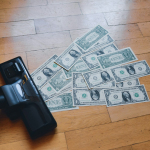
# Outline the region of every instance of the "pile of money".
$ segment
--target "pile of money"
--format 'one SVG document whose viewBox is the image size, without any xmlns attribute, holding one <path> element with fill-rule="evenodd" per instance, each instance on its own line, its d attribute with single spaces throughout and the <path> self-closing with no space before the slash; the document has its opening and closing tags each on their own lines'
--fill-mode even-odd
<svg viewBox="0 0 150 150">
<path fill-rule="evenodd" d="M 103 105 L 107 105 L 107 107 L 127 104 L 145 102 L 149 101 L 149 99 L 146 91 L 144 85 L 140 85 L 139 78 L 150 74 L 150 68 L 145 60 L 137 61 L 137 58 L 131 48 L 128 47 L 120 50 L 118 49 L 108 31 L 99 25 L 82 36 L 78 38 L 59 56 L 55 55 L 53 56 L 38 68 L 34 71 L 31 75 L 40 93 L 48 107 L 51 112 L 62 111 L 66 110 L 79 109 L 78 105 L 79 106 Z"/>
</svg>

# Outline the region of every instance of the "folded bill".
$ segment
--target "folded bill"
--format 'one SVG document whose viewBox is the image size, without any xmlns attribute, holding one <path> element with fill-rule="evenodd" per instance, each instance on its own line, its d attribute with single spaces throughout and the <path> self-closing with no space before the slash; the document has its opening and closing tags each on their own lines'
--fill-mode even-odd
<svg viewBox="0 0 150 150">
<path fill-rule="evenodd" d="M 143 61 L 139 61 L 134 63 L 129 64 L 117 67 L 111 69 L 111 71 L 117 83 L 118 82 L 119 82 L 132 79 L 137 78 L 144 76 L 150 75 L 150 69 L 146 61 L 144 59 Z"/>
<path fill-rule="evenodd" d="M 55 63 L 59 65 L 68 71 L 76 62 L 80 57 L 82 55 L 78 47 L 73 43 L 55 60 Z"/>
<path fill-rule="evenodd" d="M 106 102 L 108 107 L 113 106 L 122 105 L 132 103 L 136 103 L 145 102 L 149 101 L 149 99 L 146 91 L 144 85 L 141 85 L 137 86 L 125 88 L 108 89 L 105 89 L 104 92 L 106 98 Z"/>
<path fill-rule="evenodd" d="M 97 105 L 106 105 L 104 93 L 103 88 L 96 88 L 94 89 L 89 90 L 87 89 L 73 89 L 73 100 L 74 106 L 82 106 Z"/>
<path fill-rule="evenodd" d="M 110 70 L 106 69 L 108 70 L 103 70 L 103 71 L 99 69 L 91 71 L 90 72 L 82 73 L 84 79 L 89 89 L 99 86 L 108 82 L 114 81 L 114 78 Z"/>
<path fill-rule="evenodd" d="M 73 66 L 69 71 L 66 71 L 64 68 L 63 70 L 65 74 L 66 78 L 67 79 L 72 78 L 72 73 L 74 72 L 78 72 L 78 73 L 90 71 L 85 62 L 81 59 L 79 59 Z"/>
<path fill-rule="evenodd" d="M 137 60 L 137 58 L 131 49 L 132 48 L 127 48 L 117 51 L 107 54 L 101 55 L 97 57 L 99 64 L 102 69 L 113 67 L 117 65 L 119 65 L 131 62 Z"/>
<path fill-rule="evenodd" d="M 127 81 L 121 82 L 116 83 L 116 86 L 117 88 L 130 87 L 138 85 L 140 85 L 139 79 L 132 79 Z"/>
<path fill-rule="evenodd" d="M 93 29 L 81 37 L 75 41 L 75 42 L 80 49 L 81 53 L 84 54 L 88 52 L 90 51 L 88 50 L 102 38 L 107 34 L 108 34 L 108 31 L 103 28 L 99 25 L 97 26 Z"/>
<path fill-rule="evenodd" d="M 35 83 L 38 89 L 42 89 L 40 88 L 53 77 L 61 68 L 62 67 L 60 67 L 56 64 L 54 63 L 55 59 L 59 56 L 55 55 L 49 59 L 32 73 L 31 76 Z"/>
<path fill-rule="evenodd" d="M 82 73 L 73 73 L 72 76 L 72 80 L 73 86 L 71 87 L 76 88 L 85 88 L 86 90 L 87 86 L 83 78 Z"/>
<path fill-rule="evenodd" d="M 89 68 L 89 69 L 93 70 L 91 69 L 96 69 L 100 68 L 99 61 L 98 63 L 97 57 L 101 55 L 111 53 L 116 51 L 117 50 L 119 49 L 114 45 L 116 44 L 111 43 L 113 44 L 110 44 L 104 47 L 93 52 L 83 56 L 82 58 L 85 63 L 86 63 Z"/>
<path fill-rule="evenodd" d="M 67 110 L 78 109 L 78 107 L 74 106 L 73 107 L 73 102 L 72 93 L 70 92 L 66 92 L 68 93 L 64 93 L 56 97 L 55 98 L 48 101 L 46 103 L 47 106 L 51 112 L 55 112 Z"/>
</svg>

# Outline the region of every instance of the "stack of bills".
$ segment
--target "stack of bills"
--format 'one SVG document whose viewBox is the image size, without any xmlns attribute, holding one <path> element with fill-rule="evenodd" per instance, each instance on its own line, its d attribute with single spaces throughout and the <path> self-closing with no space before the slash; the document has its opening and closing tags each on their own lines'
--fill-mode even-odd
<svg viewBox="0 0 150 150">
<path fill-rule="evenodd" d="M 49 109 L 49 110 L 53 112 L 66 110 L 77 109 L 81 106 L 102 105 L 107 105 L 107 107 L 128 104 L 134 103 L 145 102 L 149 101 L 149 99 L 146 91 L 144 85 L 140 85 L 139 78 L 150 74 L 150 68 L 145 60 L 137 61 L 136 62 L 137 58 L 131 48 L 129 47 L 119 50 L 115 44 L 113 39 L 109 34 L 109 32 L 99 25 L 81 37 L 77 38 L 60 56 L 55 55 L 53 56 L 38 68 L 34 71 L 31 75 L 37 87 Z"/>
</svg>

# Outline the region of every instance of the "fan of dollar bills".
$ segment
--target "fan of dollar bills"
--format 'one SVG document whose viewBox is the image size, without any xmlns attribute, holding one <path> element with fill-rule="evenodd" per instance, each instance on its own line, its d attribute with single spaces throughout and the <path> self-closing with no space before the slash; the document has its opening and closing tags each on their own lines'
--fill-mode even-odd
<svg viewBox="0 0 150 150">
<path fill-rule="evenodd" d="M 112 39 L 107 30 L 99 25 L 81 37 L 76 39 L 60 56 L 54 55 L 42 65 L 34 71 L 31 75 L 40 93 L 48 107 L 51 112 L 75 109 L 79 108 L 78 106 L 105 105 L 107 105 L 107 107 L 121 105 L 134 103 L 145 102 L 149 101 L 149 99 L 146 91 L 144 85 L 140 85 L 139 78 L 150 74 L 150 68 L 145 60 L 141 61 L 138 61 L 128 64 L 138 59 L 137 58 L 130 47 L 119 50 Z"/>
</svg>

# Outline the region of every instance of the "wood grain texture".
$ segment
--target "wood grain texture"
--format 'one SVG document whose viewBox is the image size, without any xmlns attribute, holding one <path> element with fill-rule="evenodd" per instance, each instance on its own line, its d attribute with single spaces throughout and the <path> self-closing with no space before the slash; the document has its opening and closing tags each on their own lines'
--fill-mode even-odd
<svg viewBox="0 0 150 150">
<path fill-rule="evenodd" d="M 29 66 L 30 71 L 31 70 L 35 70 L 36 69 L 46 61 L 54 55 L 55 55 L 55 54 L 59 56 L 67 47 L 63 47 L 59 48 L 50 49 L 35 51 L 27 52 L 27 58 Z"/>
<path fill-rule="evenodd" d="M 45 0 L 1 0 L 0 3 L 0 9 L 10 8 L 23 7 L 32 6 L 47 5 L 47 1 Z"/>
<path fill-rule="evenodd" d="M 139 143 L 139 144 L 132 145 L 132 150 L 149 150 L 150 148 L 150 141 L 146 141 L 148 142 Z"/>
<path fill-rule="evenodd" d="M 143 38 L 139 38 L 127 40 L 121 40 L 115 41 L 115 42 L 120 50 L 121 49 L 122 49 L 126 47 L 131 47 L 135 54 L 139 54 L 146 53 L 150 52 L 150 39 L 149 37 L 145 37 Z"/>
<path fill-rule="evenodd" d="M 120 40 L 127 39 L 138 38 L 143 37 L 141 33 L 141 32 L 136 24 L 128 24 L 130 25 L 125 25 L 111 26 L 103 25 L 104 28 L 108 30 L 110 35 L 111 35 L 114 40 Z M 70 31 L 71 36 L 72 40 L 74 40 L 78 37 L 82 36 L 83 35 L 91 29 L 91 28 L 89 29 L 73 30 Z"/>
<path fill-rule="evenodd" d="M 71 3 L 67 4 L 63 4 L 59 5 L 60 4 L 54 5 L 44 6 L 30 7 L 22 8 L 4 9 L 0 10 L 0 22 L 18 21 L 23 20 L 36 19 L 50 17 L 65 16 L 72 15 L 76 15 L 81 14 L 81 12 L 78 4 L 76 3 Z"/>
<path fill-rule="evenodd" d="M 1 30 L 0 34 L 0 38 L 2 37 L 6 37 L 17 36 L 22 35 L 35 34 L 35 30 L 34 21 L 32 20 L 28 20 L 30 21 L 22 21 L 16 22 L 4 23 L 0 23 L 0 32 Z"/>
<path fill-rule="evenodd" d="M 134 0 L 120 0 L 122 1 L 118 0 L 111 0 L 113 1 L 108 0 L 102 1 L 104 0 L 88 1 L 88 2 L 84 0 L 80 2 L 80 6 L 83 13 L 84 14 L 88 14 L 104 12 L 110 12 L 126 10 L 132 10 L 137 9 L 150 8 L 150 1 Z"/>
<path fill-rule="evenodd" d="M 150 121 L 150 115 L 149 115 L 141 117 L 113 123 L 106 124 L 88 128 L 77 130 L 66 132 L 65 132 L 67 143 L 69 150 L 78 150 L 76 149 L 85 150 L 99 150 L 106 150 L 133 144 L 136 143 L 143 142 L 149 140 L 150 140 L 150 125 L 149 127 Z"/>
<path fill-rule="evenodd" d="M 125 24 L 134 23 L 145 22 L 150 21 L 150 9 L 141 9 L 137 10 L 123 11 L 112 12 L 106 13 L 104 13 L 104 15 L 108 23 L 108 25 L 114 25 Z"/>
<path fill-rule="evenodd" d="M 64 133 L 58 133 L 60 134 L 56 134 L 47 136 L 43 136 L 43 137 L 33 141 L 34 140 L 28 139 L 30 140 L 20 140 L 22 141 L 18 140 L 17 142 L 13 142 L 5 144 L 0 145 L 0 149 L 2 150 L 6 150 L 10 149 L 12 150 L 16 150 L 16 148 L 22 150 L 42 150 L 40 149 L 45 150 L 67 150 L 67 146 Z"/>
<path fill-rule="evenodd" d="M 110 150 L 132 150 L 132 147 L 130 146 L 126 146 L 124 147 L 123 147 L 112 149 Z"/>
<path fill-rule="evenodd" d="M 146 22 L 144 23 L 138 23 L 138 25 L 144 37 L 145 36 L 150 36 L 150 22 Z"/>
<path fill-rule="evenodd" d="M 58 126 L 56 129 L 56 133 L 61 132 L 69 131 L 71 130 L 80 129 L 88 127 L 95 126 L 102 124 L 110 123 L 110 121 L 109 114 L 108 114 L 106 106 L 88 106 L 86 107 L 79 107 L 79 109 L 77 110 L 65 111 L 61 112 L 57 112 L 53 113 L 54 118 L 57 120 Z"/>
<path fill-rule="evenodd" d="M 51 48 L 58 47 L 66 47 L 70 45 L 72 41 L 71 40 L 70 35 L 68 31 L 64 31 L 66 32 L 59 32 L 49 33 L 41 34 L 31 35 L 15 37 L 4 38 L 0 38 L 0 54 L 4 54 L 20 52 L 30 51 L 35 50 L 39 50 Z"/>
<path fill-rule="evenodd" d="M 85 15 L 81 15 L 71 16 L 63 17 L 51 18 L 39 19 L 35 20 L 35 25 L 37 33 L 53 32 L 56 31 L 73 30 L 78 29 L 89 28 L 93 28 L 99 24 L 104 27 L 108 25 L 107 24 L 102 13 L 101 14 Z"/>
</svg>

